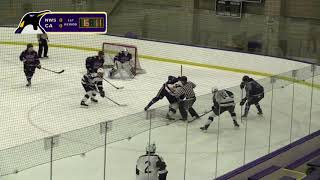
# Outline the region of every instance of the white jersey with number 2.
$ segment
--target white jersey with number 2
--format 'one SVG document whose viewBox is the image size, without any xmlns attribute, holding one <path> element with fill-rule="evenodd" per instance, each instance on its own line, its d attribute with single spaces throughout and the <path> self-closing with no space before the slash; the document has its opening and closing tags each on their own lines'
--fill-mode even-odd
<svg viewBox="0 0 320 180">
<path fill-rule="evenodd" d="M 137 161 L 137 170 L 139 170 L 139 172 L 137 176 L 136 175 L 136 180 L 158 180 L 158 168 L 156 164 L 159 160 L 163 160 L 157 155 L 153 155 L 147 156 L 149 155 L 143 155 L 142 157 L 141 155 Z"/>
</svg>

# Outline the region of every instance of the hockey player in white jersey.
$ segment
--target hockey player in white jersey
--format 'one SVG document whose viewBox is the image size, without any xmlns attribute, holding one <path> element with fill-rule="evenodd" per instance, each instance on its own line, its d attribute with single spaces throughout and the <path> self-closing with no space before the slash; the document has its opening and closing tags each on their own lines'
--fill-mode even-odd
<svg viewBox="0 0 320 180">
<path fill-rule="evenodd" d="M 154 142 L 146 147 L 146 154 L 139 157 L 137 161 L 136 170 L 136 180 L 166 180 L 166 179 L 168 172 L 166 168 L 166 164 L 163 159 L 163 158 L 158 155 L 155 153 L 156 149 L 156 146 Z"/>
<path fill-rule="evenodd" d="M 94 72 L 88 72 L 83 76 L 82 81 L 82 85 L 86 92 L 86 93 L 84 97 L 81 102 L 81 105 L 84 106 L 89 106 L 86 103 L 89 98 L 92 102 L 97 103 L 98 101 L 95 97 L 98 91 L 101 97 L 105 97 L 105 93 L 103 89 L 102 79 L 104 75 L 104 70 L 101 68 L 99 68 L 96 73 Z"/>
<path fill-rule="evenodd" d="M 235 127 L 239 127 L 239 125 L 237 121 L 236 113 L 235 112 L 235 104 L 234 97 L 233 93 L 229 91 L 224 89 L 220 90 L 217 89 L 219 88 L 213 88 L 212 92 L 213 96 L 213 101 L 214 105 L 212 107 L 212 111 L 213 111 L 212 115 L 209 116 L 208 120 L 204 126 L 199 129 L 206 131 L 210 125 L 213 121 L 215 117 L 219 116 L 226 111 L 228 111 L 230 114 L 233 120 L 233 123 Z"/>
<path fill-rule="evenodd" d="M 119 73 L 120 73 L 120 76 L 123 77 L 122 72 L 123 71 L 125 71 L 130 78 L 133 78 L 134 76 L 134 75 L 131 63 L 132 55 L 125 47 L 123 50 L 124 51 L 119 52 L 114 58 L 114 63 L 115 65 L 109 73 L 109 77 L 112 78 Z"/>
</svg>

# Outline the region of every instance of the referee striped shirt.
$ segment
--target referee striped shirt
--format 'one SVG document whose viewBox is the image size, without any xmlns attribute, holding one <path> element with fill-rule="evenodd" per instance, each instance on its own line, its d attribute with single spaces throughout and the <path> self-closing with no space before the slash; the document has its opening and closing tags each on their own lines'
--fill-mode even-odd
<svg viewBox="0 0 320 180">
<path fill-rule="evenodd" d="M 180 87 L 177 88 L 175 92 L 175 97 L 180 98 L 184 96 L 187 99 L 193 98 L 195 97 L 195 93 L 193 89 L 197 86 L 192 82 L 188 81 L 188 82 Z"/>
</svg>

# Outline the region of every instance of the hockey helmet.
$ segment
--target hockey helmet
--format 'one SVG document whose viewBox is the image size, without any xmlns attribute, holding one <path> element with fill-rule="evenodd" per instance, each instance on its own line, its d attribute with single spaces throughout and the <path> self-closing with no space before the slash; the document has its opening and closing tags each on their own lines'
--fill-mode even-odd
<svg viewBox="0 0 320 180">
<path fill-rule="evenodd" d="M 175 77 L 170 75 L 169 77 L 168 75 L 168 83 L 170 83 L 175 82 L 173 81 L 177 78 Z"/>
<path fill-rule="evenodd" d="M 127 49 L 127 48 L 124 47 L 122 52 L 126 55 L 129 53 Z"/>
<path fill-rule="evenodd" d="M 212 94 L 216 94 L 214 93 L 218 92 L 218 87 L 213 87 L 212 90 Z"/>
<path fill-rule="evenodd" d="M 155 153 L 156 151 L 156 147 L 155 143 L 151 143 L 153 144 L 148 144 L 146 148 L 146 152 L 147 154 L 150 153 Z"/>
<path fill-rule="evenodd" d="M 98 56 L 104 58 L 105 53 L 103 52 L 105 51 L 98 51 Z"/>
<path fill-rule="evenodd" d="M 103 77 L 105 72 L 104 73 L 104 69 L 103 68 L 99 68 L 97 71 L 97 75 L 101 77 Z"/>
<path fill-rule="evenodd" d="M 32 48 L 33 48 L 33 44 L 29 43 L 28 45 L 27 43 L 27 49 Z"/>
<path fill-rule="evenodd" d="M 187 82 L 187 77 L 186 76 L 182 76 L 179 78 L 181 82 Z"/>
<path fill-rule="evenodd" d="M 250 76 L 245 75 L 244 77 L 243 75 L 242 81 L 244 82 L 248 82 L 250 78 L 248 77 Z"/>
</svg>

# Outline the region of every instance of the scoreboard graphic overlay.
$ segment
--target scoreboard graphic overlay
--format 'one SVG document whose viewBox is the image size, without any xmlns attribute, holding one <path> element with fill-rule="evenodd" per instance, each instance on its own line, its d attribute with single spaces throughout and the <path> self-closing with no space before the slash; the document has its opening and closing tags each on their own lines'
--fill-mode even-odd
<svg viewBox="0 0 320 180">
<path fill-rule="evenodd" d="M 102 34 L 107 32 L 107 12 L 53 12 L 46 10 L 47 11 L 35 12 L 30 12 L 24 15 L 24 16 L 21 20 L 18 29 L 14 32 L 19 34 L 23 34 L 23 29 L 29 21 L 33 21 L 33 29 L 36 30 L 39 28 L 43 33 L 100 33 Z M 26 23 L 25 19 L 28 19 L 28 22 Z"/>
</svg>

